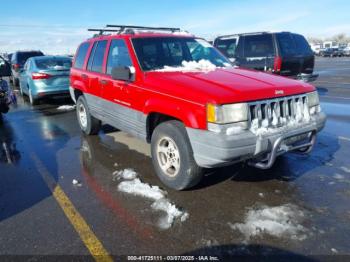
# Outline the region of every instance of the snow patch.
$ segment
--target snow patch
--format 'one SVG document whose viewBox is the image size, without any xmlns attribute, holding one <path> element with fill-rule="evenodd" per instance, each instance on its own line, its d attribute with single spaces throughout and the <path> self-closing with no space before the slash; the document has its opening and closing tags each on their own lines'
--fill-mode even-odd
<svg viewBox="0 0 350 262">
<path fill-rule="evenodd" d="M 244 223 L 237 223 L 233 224 L 229 223 L 229 226 L 234 230 L 238 230 L 244 235 L 246 240 L 249 240 L 250 238 L 259 236 L 265 234 L 271 235 L 277 237 L 284 237 L 291 238 L 297 240 L 304 240 L 307 236 L 306 234 L 307 230 L 300 224 L 304 219 L 305 216 L 303 211 L 299 210 L 297 206 L 290 204 L 280 206 L 272 207 L 264 206 L 254 209 L 249 210 L 246 216 Z"/>
<path fill-rule="evenodd" d="M 59 106 L 57 109 L 57 110 L 66 111 L 70 111 L 75 109 L 76 105 L 61 105 L 63 106 Z"/>
<path fill-rule="evenodd" d="M 188 213 L 180 209 L 174 204 L 173 205 L 167 197 L 166 199 L 167 192 L 161 189 L 157 186 L 153 186 L 143 182 L 137 177 L 137 173 L 131 169 L 126 169 L 119 171 L 115 171 L 113 174 L 113 180 L 118 179 L 118 180 L 122 179 L 124 180 L 118 186 L 119 191 L 137 196 L 143 197 L 149 199 L 153 201 L 151 208 L 156 211 L 161 211 L 165 213 L 165 216 L 163 216 L 159 219 L 158 224 L 159 228 L 164 229 L 169 229 L 173 225 L 176 220 L 183 222 L 187 220 L 189 216 Z"/>
<path fill-rule="evenodd" d="M 168 66 L 164 66 L 164 68 L 156 70 L 154 71 L 161 72 L 178 72 L 176 71 L 184 72 L 188 72 L 203 71 L 207 72 L 212 71 L 214 71 L 217 67 L 208 60 L 202 59 L 197 62 L 198 61 L 182 61 L 181 66 L 177 67 Z"/>
<path fill-rule="evenodd" d="M 339 174 L 335 174 L 334 177 L 335 179 L 340 180 L 344 179 L 345 177 L 343 175 Z"/>
<path fill-rule="evenodd" d="M 165 198 L 161 198 L 153 203 L 151 206 L 151 208 L 157 211 L 162 211 L 166 213 L 166 216 L 165 216 L 160 219 L 158 224 L 161 229 L 169 229 L 173 224 L 175 220 L 175 219 L 179 218 L 181 222 L 184 222 L 188 217 L 188 213 L 184 212 L 180 210 L 173 204 L 171 204 L 169 200 Z"/>
<path fill-rule="evenodd" d="M 72 183 L 73 185 L 78 186 L 82 186 L 82 185 L 78 180 L 74 179 L 73 178 Z"/>
<path fill-rule="evenodd" d="M 130 169 L 126 169 L 122 170 L 113 172 L 112 177 L 113 175 L 113 180 L 117 179 L 120 180 L 120 179 L 129 180 L 135 179 L 137 177 L 137 173 L 134 170 Z"/>
<path fill-rule="evenodd" d="M 118 186 L 119 191 L 135 195 L 135 196 L 139 196 L 147 198 L 153 200 L 157 200 L 161 199 L 165 197 L 167 193 L 159 188 L 158 186 L 152 186 L 148 184 L 142 182 L 139 178 L 135 178 L 135 179 L 129 181 L 125 181 L 121 182 Z"/>
<path fill-rule="evenodd" d="M 348 168 L 344 166 L 343 166 L 339 169 L 342 169 L 344 172 L 349 173 L 350 173 L 350 168 Z"/>
</svg>

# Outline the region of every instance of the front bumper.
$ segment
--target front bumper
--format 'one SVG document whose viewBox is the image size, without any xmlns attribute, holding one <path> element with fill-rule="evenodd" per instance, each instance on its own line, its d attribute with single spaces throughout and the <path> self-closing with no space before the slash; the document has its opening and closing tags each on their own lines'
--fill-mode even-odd
<svg viewBox="0 0 350 262">
<path fill-rule="evenodd" d="M 296 79 L 300 80 L 304 82 L 311 82 L 316 81 L 319 75 L 320 74 L 313 74 L 315 73 L 310 74 L 306 74 L 302 73 L 302 74 L 297 75 Z"/>
<path fill-rule="evenodd" d="M 298 137 L 305 134 L 315 134 L 324 128 L 326 120 L 326 115 L 322 112 L 312 117 L 313 118 L 307 123 L 302 123 L 294 128 L 284 129 L 275 133 L 258 136 L 248 130 L 247 130 L 235 135 L 229 135 L 203 130 L 190 128 L 186 128 L 194 154 L 195 161 L 199 166 L 209 168 L 229 165 L 241 161 L 258 159 L 267 154 L 271 153 L 277 140 L 283 143 L 284 139 L 297 138 L 293 143 L 298 142 Z"/>
</svg>

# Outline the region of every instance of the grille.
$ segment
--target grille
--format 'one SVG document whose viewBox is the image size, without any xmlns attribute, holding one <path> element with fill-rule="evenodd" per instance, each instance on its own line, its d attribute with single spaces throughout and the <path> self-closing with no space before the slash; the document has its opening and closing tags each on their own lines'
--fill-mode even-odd
<svg viewBox="0 0 350 262">
<path fill-rule="evenodd" d="M 249 103 L 249 112 L 250 120 L 252 127 L 256 128 L 265 127 L 265 128 L 272 127 L 281 127 L 290 124 L 303 121 L 304 120 L 308 120 L 310 116 L 309 111 L 306 95 L 301 95 L 299 96 L 292 96 L 260 101 Z"/>
</svg>

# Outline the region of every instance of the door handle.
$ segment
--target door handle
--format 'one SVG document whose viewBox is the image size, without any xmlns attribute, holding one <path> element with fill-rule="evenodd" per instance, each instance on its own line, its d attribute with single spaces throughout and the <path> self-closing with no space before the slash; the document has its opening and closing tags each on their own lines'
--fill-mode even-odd
<svg viewBox="0 0 350 262">
<path fill-rule="evenodd" d="M 101 80 L 99 81 L 101 85 L 105 85 L 109 83 L 108 82 L 107 80 Z"/>
<path fill-rule="evenodd" d="M 87 79 L 89 77 L 85 74 L 81 74 L 81 76 L 83 79 Z"/>
</svg>

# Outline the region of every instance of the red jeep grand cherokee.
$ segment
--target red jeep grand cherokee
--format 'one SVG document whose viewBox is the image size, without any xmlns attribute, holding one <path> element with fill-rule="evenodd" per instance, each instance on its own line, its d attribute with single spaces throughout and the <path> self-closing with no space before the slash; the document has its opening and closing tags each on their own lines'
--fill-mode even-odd
<svg viewBox="0 0 350 262">
<path fill-rule="evenodd" d="M 315 143 L 316 133 L 325 126 L 326 116 L 321 111 L 318 94 L 312 85 L 270 74 L 232 67 L 230 62 L 205 40 L 181 32 L 174 28 L 155 28 L 117 26 L 113 29 L 102 29 L 100 34 L 82 43 L 78 49 L 71 72 L 71 95 L 77 106 L 77 116 L 80 127 L 86 135 L 98 134 L 102 122 L 106 123 L 140 138 L 150 143 L 154 168 L 162 182 L 173 189 L 180 190 L 194 186 L 202 179 L 202 168 L 211 168 L 244 161 L 258 168 L 266 169 L 271 167 L 278 155 L 290 151 L 309 153 Z M 109 35 L 103 33 L 116 31 Z"/>
</svg>

